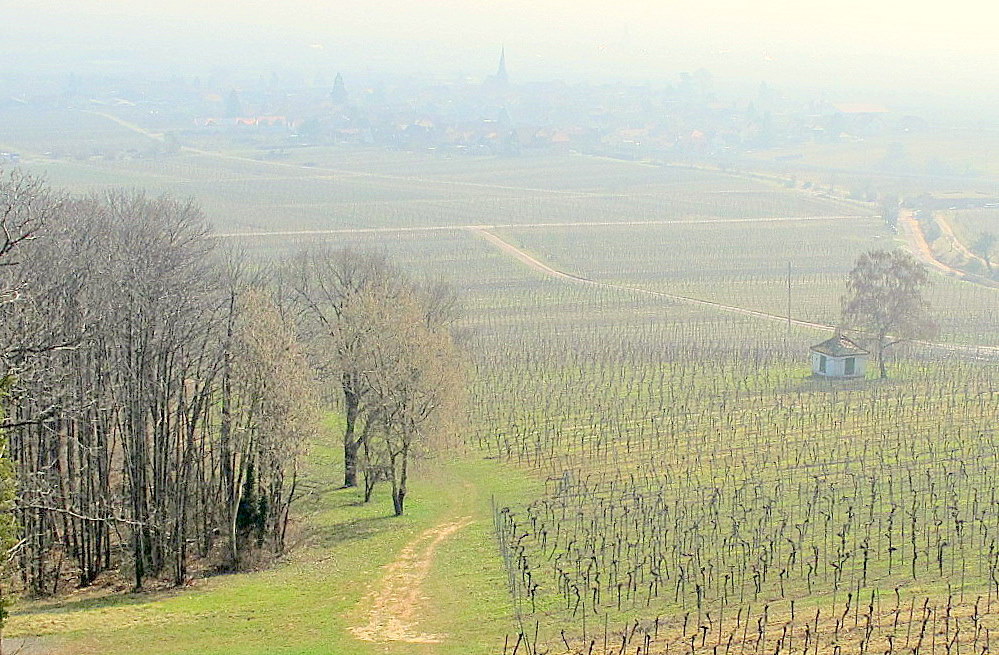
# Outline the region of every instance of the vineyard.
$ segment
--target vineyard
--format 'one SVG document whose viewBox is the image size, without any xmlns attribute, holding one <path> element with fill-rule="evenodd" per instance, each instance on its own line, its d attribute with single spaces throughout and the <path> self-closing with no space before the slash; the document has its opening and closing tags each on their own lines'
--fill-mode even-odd
<svg viewBox="0 0 999 655">
<path fill-rule="evenodd" d="M 489 456 L 534 472 L 546 491 L 526 506 L 495 499 L 495 524 L 519 624 L 500 652 L 542 653 L 791 652 L 984 652 L 994 643 L 995 603 L 999 602 L 999 510 L 994 482 L 999 453 L 994 421 L 999 409 L 999 382 L 993 351 L 951 353 L 915 344 L 897 352 L 889 382 L 828 383 L 809 379 L 804 354 L 821 332 L 642 294 L 636 288 L 704 297 L 781 314 L 787 275 L 778 258 L 800 248 L 792 285 L 794 318 L 834 322 L 844 272 L 857 252 L 891 238 L 879 223 L 863 218 L 725 226 L 735 234 L 689 225 L 510 229 L 497 233 L 554 268 L 619 286 L 594 287 L 546 277 L 464 233 L 399 236 L 386 245 L 401 260 L 448 276 L 460 269 L 470 307 L 468 327 L 478 373 L 473 406 L 474 444 Z M 996 343 L 993 291 L 940 279 L 932 291 L 943 342 Z M 382 236 L 350 236 L 352 244 L 372 244 Z"/>
<path fill-rule="evenodd" d="M 457 230 L 441 234 L 339 235 L 351 245 L 386 248 L 399 260 L 461 281 L 469 304 L 468 327 L 478 373 L 473 408 L 474 445 L 492 457 L 534 472 L 546 491 L 526 506 L 495 500 L 495 527 L 515 605 L 517 626 L 498 653 L 704 653 L 984 652 L 993 646 L 999 590 L 999 508 L 995 483 L 999 450 L 994 421 L 999 409 L 999 383 L 993 354 L 958 356 L 915 345 L 897 353 L 892 381 L 830 384 L 809 379 L 804 354 L 821 332 L 650 296 L 625 288 L 580 286 L 533 272 L 470 233 Z M 746 223 L 725 222 L 721 209 L 711 225 L 693 217 L 675 225 L 500 228 L 495 233 L 555 269 L 614 285 L 691 296 L 783 315 L 787 306 L 787 260 L 792 262 L 792 317 L 835 325 L 844 272 L 859 251 L 890 244 L 892 237 L 879 220 L 862 216 Z M 997 344 L 994 293 L 965 284 L 938 279 L 931 293 L 944 342 Z"/>
<path fill-rule="evenodd" d="M 261 259 L 281 259 L 302 243 L 323 239 L 340 246 L 386 251 L 399 265 L 453 282 L 465 297 L 463 336 L 475 368 L 467 440 L 470 452 L 528 473 L 542 490 L 526 503 L 498 495 L 493 499 L 495 538 L 509 586 L 513 618 L 508 636 L 493 647 L 494 654 L 696 654 L 985 653 L 999 643 L 999 369 L 995 350 L 960 346 L 999 346 L 998 291 L 939 277 L 928 294 L 945 348 L 915 343 L 894 348 L 888 381 L 825 382 L 809 377 L 808 346 L 828 337 L 828 330 L 800 323 L 837 324 L 844 277 L 859 252 L 898 245 L 874 207 L 820 196 L 729 173 L 569 156 L 502 160 L 382 153 L 346 157 L 341 150 L 315 150 L 268 162 L 251 150 L 213 153 L 193 149 L 132 159 L 82 152 L 51 153 L 40 128 L 0 131 L 0 144 L 23 135 L 27 161 L 48 171 L 50 181 L 83 192 L 112 180 L 197 198 L 226 240 Z M 123 150 L 149 147 L 139 136 L 89 114 L 82 126 L 119 139 Z M 485 235 L 520 250 L 563 277 L 528 266 Z M 742 315 L 684 297 L 772 315 Z"/>
<path fill-rule="evenodd" d="M 546 494 L 523 508 L 496 503 L 496 525 L 521 628 L 507 643 L 507 652 L 638 653 L 693 652 L 949 652 L 989 650 L 997 626 L 992 608 L 999 599 L 999 520 L 994 479 L 999 461 L 994 421 L 999 407 L 995 360 L 943 358 L 915 346 L 897 358 L 894 381 L 827 384 L 807 379 L 802 356 L 814 335 L 758 319 L 714 316 L 694 309 L 603 291 L 590 294 L 588 321 L 561 310 L 507 328 L 508 342 L 495 338 L 480 350 L 502 349 L 483 364 L 476 405 L 483 414 L 477 443 L 493 456 L 528 467 L 546 480 Z M 600 249 L 553 241 L 600 272 Z M 940 315 L 947 334 L 959 337 L 968 315 L 955 313 L 961 322 Z M 737 303 L 737 292 L 722 272 L 714 291 Z M 997 325 L 990 306 L 979 307 L 983 329 Z M 707 269 L 695 273 L 710 280 L 714 253 L 703 243 Z M 647 285 L 676 289 L 663 274 Z M 565 291 L 555 303 L 573 305 L 573 292 Z M 830 280 L 827 301 L 836 297 Z"/>
<path fill-rule="evenodd" d="M 951 214 L 949 221 L 958 237 L 966 244 L 971 244 L 980 233 L 984 232 L 999 233 L 999 210 L 992 208 L 983 208 L 958 211 Z"/>
<path fill-rule="evenodd" d="M 0 147 L 21 152 L 25 162 L 44 169 L 50 182 L 81 192 L 113 183 L 183 196 L 194 195 L 221 232 L 245 232 L 366 228 L 410 228 L 478 224 L 532 224 L 684 220 L 696 215 L 702 219 L 870 214 L 870 208 L 785 189 L 773 183 L 710 171 L 656 166 L 578 156 L 533 157 L 509 159 L 441 156 L 328 149 L 289 150 L 283 153 L 249 148 L 212 151 L 168 145 L 90 112 L 8 113 L 0 129 Z M 77 125 L 70 136 L 47 128 L 58 121 Z M 206 138 L 195 133 L 182 138 L 200 146 Z"/>
<path fill-rule="evenodd" d="M 992 422 L 999 407 L 994 365 L 908 361 L 898 375 L 906 381 L 844 388 L 803 380 L 802 371 L 787 366 L 795 351 L 771 346 L 764 330 L 741 321 L 713 321 L 693 327 L 642 325 L 615 329 L 616 339 L 583 331 L 533 341 L 521 334 L 519 343 L 535 343 L 534 356 L 480 390 L 488 422 L 477 435 L 487 452 L 532 468 L 547 479 L 545 495 L 524 508 L 497 506 L 496 523 L 526 639 L 532 651 L 551 649 L 604 652 L 608 629 L 614 652 L 698 648 L 767 652 L 798 648 L 865 650 L 914 647 L 899 631 L 929 631 L 927 641 L 951 622 L 949 640 L 960 631 L 979 652 L 984 631 L 996 626 L 977 623 L 997 594 L 996 441 Z M 901 616 L 918 604 L 922 628 Z M 539 408 L 523 402 L 540 397 Z M 761 337 L 743 337 L 751 328 Z"/>
</svg>

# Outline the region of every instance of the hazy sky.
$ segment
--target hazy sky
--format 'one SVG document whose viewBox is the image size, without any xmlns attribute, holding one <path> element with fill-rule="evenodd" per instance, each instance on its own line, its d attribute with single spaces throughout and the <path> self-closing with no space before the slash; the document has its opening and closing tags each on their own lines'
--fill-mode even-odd
<svg viewBox="0 0 999 655">
<path fill-rule="evenodd" d="M 270 0 L 0 0 L 1 56 L 22 66 L 38 64 L 50 71 L 108 69 L 118 66 L 171 67 L 185 73 L 225 67 L 262 71 L 297 65 L 307 72 L 320 69 L 483 76 L 493 71 L 500 46 L 505 46 L 513 79 L 671 79 L 680 71 L 708 68 L 718 77 L 777 83 L 797 82 L 854 89 L 906 89 L 931 85 L 936 93 L 991 91 L 998 87 L 995 68 L 999 58 L 999 10 L 991 3 L 965 0 L 926 2 L 919 0 L 834 0 L 825 2 L 704 0 L 663 1 L 595 0 Z"/>
</svg>

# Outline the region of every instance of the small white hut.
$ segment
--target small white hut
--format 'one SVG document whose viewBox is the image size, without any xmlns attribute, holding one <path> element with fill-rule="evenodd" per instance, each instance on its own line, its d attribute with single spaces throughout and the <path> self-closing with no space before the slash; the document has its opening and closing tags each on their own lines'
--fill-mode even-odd
<svg viewBox="0 0 999 655">
<path fill-rule="evenodd" d="M 841 334 L 837 334 L 831 338 L 810 348 L 812 361 L 812 374 L 818 376 L 832 378 L 850 378 L 863 377 L 866 372 L 869 352 Z"/>
</svg>

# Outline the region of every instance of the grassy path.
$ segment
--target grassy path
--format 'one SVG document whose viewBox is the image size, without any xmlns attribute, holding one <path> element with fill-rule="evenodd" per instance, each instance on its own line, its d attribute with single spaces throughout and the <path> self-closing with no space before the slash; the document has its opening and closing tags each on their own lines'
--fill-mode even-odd
<svg viewBox="0 0 999 655">
<path fill-rule="evenodd" d="M 350 632 L 359 639 L 375 642 L 440 643 L 447 639 L 449 635 L 421 633 L 418 624 L 425 611 L 424 583 L 434 562 L 437 548 L 442 542 L 472 523 L 471 517 L 462 517 L 453 521 L 447 521 L 426 530 L 400 552 L 398 557 L 386 567 L 384 575 L 378 584 L 359 604 L 359 610 L 366 614 L 367 623 L 349 628 Z"/>
<path fill-rule="evenodd" d="M 335 455 L 332 450 L 313 459 L 310 488 L 298 511 L 304 517 L 299 544 L 287 560 L 263 572 L 207 578 L 190 589 L 98 597 L 84 592 L 75 597 L 19 604 L 10 620 L 8 632 L 13 637 L 41 637 L 31 641 L 53 655 L 147 653 L 151 655 L 263 653 L 365 655 L 374 653 L 435 655 L 492 653 L 513 626 L 506 577 L 493 540 L 490 496 L 513 500 L 527 493 L 530 481 L 494 461 L 465 459 L 422 466 L 405 517 L 393 518 L 387 491 L 367 505 L 359 503 L 359 491 L 336 489 Z M 383 623 L 406 628 L 408 635 L 435 637 L 423 639 L 391 639 L 384 629 L 358 638 L 349 628 Z M 393 576 L 407 584 L 392 585 Z"/>
</svg>

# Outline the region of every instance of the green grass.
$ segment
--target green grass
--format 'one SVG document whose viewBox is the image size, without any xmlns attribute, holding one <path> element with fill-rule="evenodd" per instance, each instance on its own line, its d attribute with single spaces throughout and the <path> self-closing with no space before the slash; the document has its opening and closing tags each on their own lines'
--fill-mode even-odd
<svg viewBox="0 0 999 655">
<path fill-rule="evenodd" d="M 611 604 L 612 571 L 647 573 L 648 555 L 676 570 L 685 556 L 679 527 L 716 572 L 733 565 L 745 590 L 746 556 L 723 545 L 736 520 L 753 520 L 753 538 L 787 555 L 786 526 L 802 525 L 801 552 L 821 543 L 821 566 L 810 591 L 800 556 L 779 590 L 771 577 L 761 599 L 805 598 L 825 609 L 845 591 L 832 592 L 825 528 L 807 505 L 818 482 L 832 522 L 859 528 L 850 533 L 852 553 L 864 527 L 879 545 L 871 575 L 882 596 L 905 572 L 884 567 L 886 506 L 919 507 L 920 569 L 907 594 L 944 596 L 944 577 L 932 571 L 930 535 L 958 535 L 944 509 L 953 506 L 995 528 L 996 514 L 968 496 L 992 487 L 996 393 L 994 366 L 974 359 L 963 362 L 916 347 L 898 347 L 889 381 L 820 382 L 808 379 L 808 346 L 825 337 L 810 330 L 622 290 L 568 284 L 527 268 L 471 233 L 456 231 L 330 235 L 329 243 L 387 251 L 403 267 L 455 282 L 469 308 L 464 326 L 476 366 L 471 425 L 479 445 L 512 464 L 466 457 L 420 466 L 406 517 L 392 519 L 384 488 L 371 506 L 360 505 L 356 491 L 339 490 L 338 448 L 313 448 L 307 496 L 297 505 L 302 542 L 285 561 L 265 572 L 208 579 L 189 590 L 23 604 L 11 622 L 11 632 L 59 639 L 63 653 L 496 653 L 514 627 L 506 578 L 494 544 L 489 498 L 494 494 L 522 520 L 516 531 L 540 591 L 536 614 L 545 645 L 560 648 L 562 629 L 578 640 L 580 616 L 566 608 L 559 584 L 563 572 L 578 582 L 598 553 L 605 587 L 599 611 L 614 623 L 662 615 L 675 627 L 692 603 L 690 589 Z M 273 164 L 192 153 L 123 161 L 62 156 L 49 171 L 81 189 L 129 176 L 156 189 L 195 194 L 212 218 L 229 229 L 296 229 L 496 223 L 521 225 L 497 233 L 555 267 L 606 282 L 674 293 L 784 314 L 787 262 L 792 262 L 794 317 L 835 323 L 845 276 L 859 251 L 895 245 L 895 238 L 869 210 L 729 175 L 575 157 L 526 159 L 474 158 L 452 160 L 413 154 L 316 149 Z M 400 550 L 428 528 L 468 515 L 474 524 L 442 543 L 423 591 L 419 632 L 451 635 L 440 645 L 357 642 L 347 628 L 365 624 L 364 599 Z M 928 293 L 945 340 L 997 344 L 996 291 L 941 278 Z M 237 239 L 251 256 L 280 258 L 298 245 L 292 238 Z M 676 221 L 670 225 L 526 227 L 532 223 L 652 221 Z M 824 216 L 823 220 L 744 223 L 718 221 L 776 216 Z M 983 581 L 982 558 L 969 554 L 969 590 Z M 713 526 L 706 501 L 716 488 L 723 513 Z M 874 519 L 854 519 L 845 497 L 864 504 Z M 629 521 L 603 515 L 608 505 L 629 509 Z M 542 547 L 528 511 L 549 528 Z M 855 554 L 843 569 L 852 582 L 859 563 Z M 623 555 L 610 548 L 641 542 Z M 565 493 L 556 490 L 558 480 L 573 482 Z"/>
<path fill-rule="evenodd" d="M 530 480 L 494 461 L 464 457 L 447 462 L 421 462 L 403 518 L 392 517 L 387 489 L 381 489 L 370 504 L 359 503 L 359 491 L 336 488 L 341 474 L 336 464 L 336 448 L 316 447 L 310 457 L 309 495 L 298 504 L 299 531 L 303 541 L 284 561 L 266 571 L 208 578 L 188 589 L 98 597 L 66 598 L 20 604 L 9 621 L 9 636 L 38 635 L 58 653 L 240 654 L 267 653 L 364 655 L 370 653 L 489 653 L 511 628 L 511 604 L 492 529 L 491 495 L 520 499 L 528 492 Z M 371 586 L 380 579 L 383 569 L 413 537 L 441 522 L 470 515 L 475 522 L 441 545 L 423 590 L 425 610 L 418 624 L 420 631 L 451 635 L 440 644 L 373 643 L 356 640 L 347 629 L 366 621 L 361 606 Z"/>
</svg>

